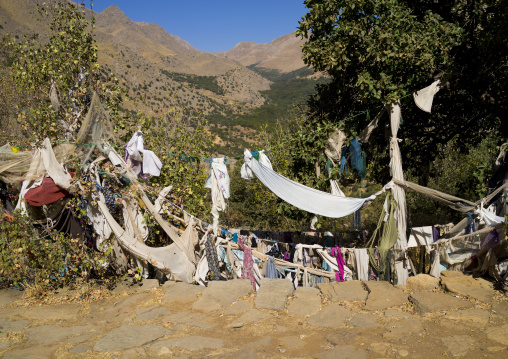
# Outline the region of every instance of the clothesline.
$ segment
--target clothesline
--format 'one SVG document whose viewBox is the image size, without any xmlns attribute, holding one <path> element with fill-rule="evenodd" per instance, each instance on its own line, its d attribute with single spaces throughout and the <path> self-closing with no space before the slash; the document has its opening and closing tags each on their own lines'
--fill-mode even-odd
<svg viewBox="0 0 508 359">
<path fill-rule="evenodd" d="M 491 227 L 486 227 L 482 229 L 475 232 L 471 233 L 450 238 L 444 238 L 437 241 L 428 245 L 433 246 L 438 246 L 449 242 L 472 237 L 476 235 L 479 235 L 484 233 L 489 232 L 495 229 L 499 229 L 503 227 L 502 225 Z M 200 219 L 192 214 L 186 211 L 171 201 L 166 199 L 172 206 L 186 214 L 190 217 L 202 222 L 206 228 L 206 224 L 211 225 L 205 221 Z M 273 240 L 269 239 L 256 239 L 262 241 L 269 241 L 275 243 L 280 241 Z M 220 229 L 224 231 L 228 234 L 232 235 L 234 234 L 228 230 L 230 229 L 222 228 Z M 398 249 L 392 248 L 393 251 L 398 252 L 405 252 L 405 250 Z M 305 231 L 295 231 L 301 233 L 307 232 Z M 254 229 L 249 231 L 255 231 Z M 271 232 L 270 230 L 265 232 Z"/>
</svg>

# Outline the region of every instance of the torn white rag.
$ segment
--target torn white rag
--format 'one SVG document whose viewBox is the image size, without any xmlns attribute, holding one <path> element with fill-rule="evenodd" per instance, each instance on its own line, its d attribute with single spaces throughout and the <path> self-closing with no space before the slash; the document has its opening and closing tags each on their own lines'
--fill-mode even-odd
<svg viewBox="0 0 508 359">
<path fill-rule="evenodd" d="M 273 170 L 273 168 L 271 162 L 264 152 L 264 150 L 263 150 L 259 152 L 259 162 L 271 170 Z M 244 163 L 241 168 L 241 177 L 245 179 L 249 180 L 253 178 L 253 174 L 250 168 L 246 163 Z"/>
<path fill-rule="evenodd" d="M 130 141 L 126 144 L 126 150 L 131 158 L 136 161 L 143 163 L 143 173 L 153 176 L 160 176 L 160 172 L 162 167 L 162 163 L 153 151 L 148 150 L 144 149 L 144 143 L 143 138 L 142 131 L 137 131 L 132 137 Z"/>
<path fill-rule="evenodd" d="M 432 226 L 427 226 L 423 227 L 412 227 L 408 242 L 407 247 L 414 247 L 426 245 L 430 245 L 433 241 L 433 233 Z"/>
<path fill-rule="evenodd" d="M 125 201 L 126 207 L 125 204 L 122 210 L 123 216 L 125 229 L 132 237 L 137 238 L 137 232 L 138 232 L 143 242 L 147 242 L 146 241 L 149 235 L 148 225 L 145 222 L 144 216 L 137 202 L 138 201 Z M 136 230 L 134 227 L 135 224 Z"/>
<path fill-rule="evenodd" d="M 224 198 L 227 199 L 230 197 L 230 180 L 227 168 L 223 158 L 213 158 L 212 160 L 210 173 L 205 183 L 205 187 L 208 188 L 213 189 L 212 184 L 212 174 L 214 174 L 218 182 L 219 188 Z"/>
<path fill-rule="evenodd" d="M 400 99 L 388 106 L 389 107 L 391 134 L 392 136 L 390 140 L 390 168 L 393 179 L 404 181 L 404 177 L 400 150 L 398 142 L 397 134 L 402 118 L 400 104 Z M 406 205 L 406 196 L 405 189 L 401 186 L 397 184 L 394 184 L 392 190 L 395 201 L 397 205 L 395 209 L 395 215 L 397 226 L 398 238 L 394 248 L 399 249 L 407 249 L 407 238 L 406 234 L 407 220 L 406 214 L 407 210 Z"/>
<path fill-rule="evenodd" d="M 325 192 L 308 187 L 284 177 L 256 160 L 248 150 L 244 150 L 245 168 L 257 176 L 261 182 L 280 198 L 298 208 L 314 214 L 332 218 L 338 218 L 346 216 L 353 213 L 364 206 L 365 203 L 373 200 L 377 197 L 373 195 L 364 199 L 360 199 L 345 197 L 341 197 Z M 241 177 L 249 179 L 251 178 Z"/>
<path fill-rule="evenodd" d="M 345 195 L 340 188 L 337 180 L 330 180 L 331 194 L 341 197 L 346 197 Z"/>
<path fill-rule="evenodd" d="M 415 103 L 420 109 L 431 114 L 431 110 L 434 96 L 440 89 L 439 85 L 441 80 L 437 80 L 431 84 L 431 85 L 416 92 L 413 95 Z"/>
<path fill-rule="evenodd" d="M 135 256 L 147 261 L 157 268 L 167 273 L 169 272 L 179 279 L 187 283 L 192 283 L 196 267 L 190 261 L 183 251 L 179 249 L 176 243 L 163 247 L 150 247 L 140 242 L 128 234 L 116 221 L 110 213 L 105 203 L 102 200 L 97 202 L 100 211 L 112 229 L 115 235 L 118 239 L 121 246 Z"/>
<path fill-rule="evenodd" d="M 224 160 L 224 158 L 214 158 L 212 161 L 211 168 L 208 179 L 205 183 L 205 187 L 212 189 L 212 208 L 211 213 L 213 217 L 213 231 L 216 236 L 219 234 L 219 211 L 225 211 L 230 193 L 230 180 Z"/>
<path fill-rule="evenodd" d="M 359 249 L 355 248 L 354 251 L 356 263 L 357 274 L 358 280 L 368 280 L 369 276 L 369 257 L 366 248 L 361 248 Z"/>
<path fill-rule="evenodd" d="M 65 171 L 61 164 L 57 160 L 48 137 L 42 143 L 41 147 L 36 149 L 33 155 L 30 167 L 24 180 L 22 186 L 19 199 L 15 209 L 21 209 L 22 212 L 25 212 L 25 205 L 22 200 L 29 189 L 37 187 L 42 183 L 42 179 L 46 176 L 49 176 L 59 188 L 69 191 L 71 191 L 71 184 L 72 178 L 69 173 Z"/>
<path fill-rule="evenodd" d="M 498 216 L 492 212 L 491 212 L 483 207 L 483 202 L 476 211 L 475 209 L 475 214 L 479 214 L 480 220 L 483 220 L 488 227 L 492 227 L 501 224 L 505 222 L 505 218 L 503 217 Z"/>
</svg>

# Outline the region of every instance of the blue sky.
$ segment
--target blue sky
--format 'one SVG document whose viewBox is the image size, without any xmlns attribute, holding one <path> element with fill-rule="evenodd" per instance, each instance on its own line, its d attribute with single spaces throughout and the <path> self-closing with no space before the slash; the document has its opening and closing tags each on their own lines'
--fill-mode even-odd
<svg viewBox="0 0 508 359">
<path fill-rule="evenodd" d="M 112 5 L 117 5 L 132 21 L 141 22 L 156 23 L 163 27 L 169 33 L 180 37 L 188 42 L 198 50 L 208 52 L 220 52 L 229 50 L 234 47 L 237 43 L 245 41 L 260 43 L 267 43 L 277 38 L 295 31 L 299 20 L 307 12 L 302 0 L 156 0 L 93 0 L 93 10 L 100 12 Z"/>
</svg>

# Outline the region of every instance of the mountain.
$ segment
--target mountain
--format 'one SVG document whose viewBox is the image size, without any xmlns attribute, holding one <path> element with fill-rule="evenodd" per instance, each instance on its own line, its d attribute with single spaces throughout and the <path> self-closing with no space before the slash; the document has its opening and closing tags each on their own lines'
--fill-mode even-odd
<svg viewBox="0 0 508 359">
<path fill-rule="evenodd" d="M 216 110 L 217 105 L 235 102 L 256 106 L 262 105 L 264 101 L 259 91 L 268 90 L 271 82 L 233 60 L 224 60 L 212 54 L 198 51 L 185 41 L 176 36 L 169 34 L 159 25 L 133 22 L 117 6 L 111 6 L 100 13 L 96 14 L 96 35 L 99 51 L 99 63 L 110 67 L 128 82 L 147 91 L 146 96 L 158 97 L 169 91 L 178 97 L 187 101 L 186 105 L 197 107 L 201 106 L 206 114 Z"/>
<path fill-rule="evenodd" d="M 308 79 L 310 72 L 301 59 L 301 39 L 295 37 L 294 33 L 283 36 L 266 44 L 242 42 L 227 52 L 214 54 L 198 51 L 183 39 L 168 33 L 156 23 L 133 22 L 114 4 L 98 14 L 86 9 L 86 17 L 95 16 L 95 36 L 98 48 L 98 61 L 104 76 L 115 75 L 127 90 L 130 100 L 122 104 L 124 113 L 143 111 L 147 116 L 161 117 L 175 111 L 182 116 L 193 116 L 201 112 L 209 124 L 209 130 L 216 135 L 216 144 L 243 148 L 253 141 L 258 127 L 267 121 L 273 123 L 276 119 L 271 117 L 284 115 L 294 102 L 302 100 L 313 88 L 315 79 Z M 35 20 L 35 6 L 38 0 L 0 0 L 0 35 L 9 32 L 18 38 L 25 33 L 38 33 L 42 42 L 47 41 L 48 35 L 45 24 Z"/>
<path fill-rule="evenodd" d="M 226 52 L 215 53 L 216 55 L 227 59 L 234 60 L 247 67 L 249 66 L 265 70 L 275 70 L 281 73 L 288 73 L 306 67 L 302 59 L 301 46 L 304 42 L 304 40 L 297 38 L 294 31 L 293 33 L 283 36 L 274 40 L 269 43 L 262 44 L 249 42 L 243 42 L 239 43 L 232 49 Z"/>
</svg>

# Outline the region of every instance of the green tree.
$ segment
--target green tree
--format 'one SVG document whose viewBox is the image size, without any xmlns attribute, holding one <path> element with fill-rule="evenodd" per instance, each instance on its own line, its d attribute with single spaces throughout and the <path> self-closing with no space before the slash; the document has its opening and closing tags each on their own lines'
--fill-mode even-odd
<svg viewBox="0 0 508 359">
<path fill-rule="evenodd" d="M 447 142 L 452 141 L 459 151 L 466 153 L 493 132 L 500 131 L 507 137 L 506 94 L 508 48 L 503 31 L 508 27 L 506 15 L 507 1 L 484 1 L 470 2 L 461 0 L 433 2 L 425 0 L 410 1 L 398 0 L 343 1 L 337 0 L 305 0 L 308 12 L 300 21 L 297 35 L 308 39 L 302 48 L 304 61 L 318 71 L 324 71 L 332 76 L 332 82 L 318 87 L 316 95 L 311 98 L 309 116 L 306 125 L 309 130 L 335 122 L 367 109 L 379 108 L 398 99 L 410 97 L 413 92 L 427 86 L 436 79 L 440 79 L 444 88 L 436 96 L 431 115 L 419 110 L 409 98 L 403 100 L 402 113 L 404 121 L 399 132 L 404 169 L 418 173 L 418 179 L 427 185 L 433 175 L 431 164 Z M 379 183 L 389 180 L 387 141 L 383 131 L 379 131 L 365 150 L 371 162 L 371 174 Z M 349 138 L 354 138 L 368 123 L 368 116 L 360 116 L 343 124 Z M 310 177 L 313 171 L 309 164 L 316 160 L 324 167 L 322 152 L 324 141 L 315 141 L 317 147 L 311 160 L 307 162 L 307 173 Z"/>
<path fill-rule="evenodd" d="M 4 39 L 3 50 L 9 60 L 13 82 L 23 96 L 18 101 L 17 112 L 24 134 L 22 142 L 29 143 L 48 136 L 53 141 L 65 139 L 71 140 L 86 113 L 86 104 L 94 90 L 98 92 L 113 114 L 117 112 L 118 105 L 122 99 L 122 91 L 118 84 L 118 80 L 112 75 L 101 81 L 99 67 L 97 63 L 97 47 L 94 36 L 94 19 L 91 12 L 85 9 L 85 0 L 77 4 L 65 1 L 50 1 L 37 6 L 37 20 L 41 22 L 41 30 L 44 34 L 25 34 L 20 42 L 13 38 Z"/>
</svg>

